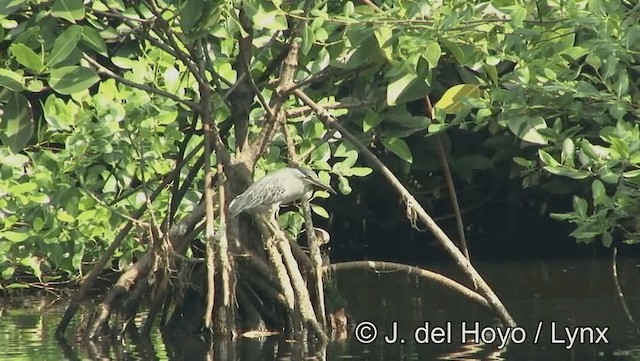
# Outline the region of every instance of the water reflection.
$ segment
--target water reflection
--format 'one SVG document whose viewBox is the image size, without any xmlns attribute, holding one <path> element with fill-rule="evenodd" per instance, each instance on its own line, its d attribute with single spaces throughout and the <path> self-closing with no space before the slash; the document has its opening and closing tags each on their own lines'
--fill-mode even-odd
<svg viewBox="0 0 640 361">
<path fill-rule="evenodd" d="M 622 308 L 613 285 L 610 260 L 565 261 L 477 264 L 479 271 L 500 297 L 525 333 L 524 342 L 518 344 L 522 335 L 511 334 L 512 341 L 504 348 L 498 347 L 506 331 L 495 318 L 491 311 L 448 290 L 402 273 L 375 273 L 368 271 L 338 272 L 334 277 L 345 299 L 354 325 L 366 322 L 374 326 L 377 336 L 373 342 L 366 344 L 358 342 L 352 331 L 346 339 L 333 341 L 324 349 L 315 349 L 314 345 L 275 337 L 249 338 L 241 337 L 236 340 L 208 340 L 197 334 L 154 331 L 149 339 L 139 338 L 136 327 L 130 327 L 122 338 L 79 343 L 80 338 L 68 331 L 68 343 L 57 344 L 53 335 L 64 306 L 62 302 L 52 305 L 48 298 L 10 299 L 0 300 L 0 360 L 34 359 L 43 360 L 235 360 L 305 360 L 309 359 L 422 360 L 640 360 L 640 341 Z M 632 259 L 621 259 L 618 266 L 621 285 L 631 312 L 640 319 L 640 261 Z M 441 264 L 429 267 L 464 283 L 463 274 L 450 265 Z M 133 325 L 142 323 L 143 314 Z"/>
</svg>

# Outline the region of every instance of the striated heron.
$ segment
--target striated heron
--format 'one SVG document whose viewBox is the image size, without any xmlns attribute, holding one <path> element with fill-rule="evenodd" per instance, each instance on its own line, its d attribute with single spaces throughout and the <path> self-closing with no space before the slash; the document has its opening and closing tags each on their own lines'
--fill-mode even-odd
<svg viewBox="0 0 640 361">
<path fill-rule="evenodd" d="M 311 169 L 300 167 L 285 167 L 269 173 L 251 185 L 241 194 L 234 198 L 229 205 L 229 213 L 232 218 L 243 212 L 262 212 L 270 210 L 274 213 L 270 214 L 274 216 L 281 204 L 286 204 L 306 197 L 310 197 L 314 185 L 334 194 L 337 194 L 330 186 L 323 184 L 315 173 Z"/>
</svg>

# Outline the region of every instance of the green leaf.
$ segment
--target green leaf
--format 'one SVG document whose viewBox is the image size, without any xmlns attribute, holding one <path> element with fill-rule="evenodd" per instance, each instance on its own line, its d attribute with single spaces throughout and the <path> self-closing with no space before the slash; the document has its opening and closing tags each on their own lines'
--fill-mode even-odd
<svg viewBox="0 0 640 361">
<path fill-rule="evenodd" d="M 428 132 L 431 133 L 431 134 L 440 132 L 445 130 L 451 126 L 450 124 L 441 123 L 437 123 L 435 124 L 430 124 L 427 129 Z"/>
<path fill-rule="evenodd" d="M 617 94 L 619 99 L 620 99 L 625 96 L 628 92 L 629 84 L 629 77 L 625 70 L 620 70 L 622 71 L 617 74 L 617 78 L 614 85 L 614 90 L 615 90 Z"/>
<path fill-rule="evenodd" d="M 368 175 L 372 173 L 374 171 L 370 168 L 366 167 L 354 167 L 350 169 L 350 171 L 354 176 L 363 177 Z"/>
<path fill-rule="evenodd" d="M 65 95 L 69 95 L 87 89 L 99 81 L 99 78 L 93 70 L 79 66 L 68 66 L 52 70 L 49 79 L 49 83 L 54 90 L 59 93 Z"/>
<path fill-rule="evenodd" d="M 1 275 L 4 280 L 8 280 L 9 279 L 13 276 L 15 272 L 15 268 L 13 267 L 7 267 L 2 271 Z"/>
<path fill-rule="evenodd" d="M 76 20 L 80 20 L 84 18 L 85 12 L 83 2 L 83 0 L 57 0 L 51 8 L 51 15 L 55 17 L 64 19 L 70 22 L 75 23 Z"/>
<path fill-rule="evenodd" d="M 33 182 L 27 182 L 19 184 L 13 186 L 9 188 L 9 194 L 13 195 L 14 196 L 20 194 L 32 192 L 38 188 L 37 184 Z"/>
<path fill-rule="evenodd" d="M 96 216 L 97 211 L 94 209 L 89 209 L 91 210 L 82 211 L 84 212 L 80 213 L 76 219 L 77 219 L 77 221 L 81 223 L 81 222 L 88 221 L 95 218 Z"/>
<path fill-rule="evenodd" d="M 605 247 L 609 248 L 612 244 L 613 242 L 613 238 L 610 232 L 605 232 L 602 236 L 602 243 Z"/>
<path fill-rule="evenodd" d="M 13 91 L 18 92 L 23 91 L 23 79 L 21 75 L 8 69 L 0 68 L 0 86 Z"/>
<path fill-rule="evenodd" d="M 204 5 L 203 0 L 187 0 L 183 2 L 180 14 L 180 23 L 185 33 L 190 33 L 198 22 L 202 16 L 202 12 Z"/>
<path fill-rule="evenodd" d="M 524 19 L 526 18 L 527 13 L 527 9 L 523 7 L 518 5 L 514 5 L 511 9 L 510 16 L 511 14 L 511 20 L 514 28 L 517 28 L 522 27 Z"/>
<path fill-rule="evenodd" d="M 508 120 L 508 127 L 517 137 L 527 142 L 537 144 L 544 145 L 548 143 L 547 139 L 540 134 L 538 130 L 547 128 L 547 125 L 543 117 L 534 117 L 522 116 L 520 117 L 513 117 Z"/>
<path fill-rule="evenodd" d="M 352 1 L 347 1 L 344 6 L 343 11 L 343 15 L 350 18 L 355 11 L 355 6 Z"/>
<path fill-rule="evenodd" d="M 31 194 L 30 200 L 35 203 L 42 204 L 46 204 L 50 203 L 50 199 L 48 195 L 43 193 L 36 193 L 32 195 Z"/>
<path fill-rule="evenodd" d="M 442 42 L 445 47 L 453 56 L 458 63 L 458 64 L 463 65 L 467 62 L 466 61 L 465 55 L 461 47 L 457 44 L 451 41 L 447 40 L 443 40 Z"/>
<path fill-rule="evenodd" d="M 602 203 L 602 201 L 608 198 L 606 192 L 605 186 L 604 185 L 600 180 L 596 179 L 592 182 L 592 196 L 594 201 L 594 205 L 597 205 Z"/>
<path fill-rule="evenodd" d="M 71 129 L 71 125 L 74 124 L 74 118 L 75 112 L 72 111 L 72 100 L 68 105 L 61 99 L 56 96 L 56 94 L 52 94 L 47 97 L 43 108 L 44 112 L 44 117 L 51 130 L 61 130 L 66 131 Z"/>
<path fill-rule="evenodd" d="M 608 107 L 608 111 L 609 113 L 614 119 L 619 120 L 623 118 L 627 113 L 628 111 L 626 105 L 623 103 L 617 102 Z"/>
<path fill-rule="evenodd" d="M 314 197 L 317 198 L 319 198 L 326 199 L 330 197 L 330 193 L 326 191 L 322 190 L 318 190 L 314 193 Z"/>
<path fill-rule="evenodd" d="M 480 89 L 478 85 L 464 84 L 458 84 L 448 89 L 434 106 L 434 112 L 436 108 L 443 110 L 447 114 L 457 114 L 463 107 L 461 100 L 465 98 L 478 98 L 480 95 Z M 434 117 L 435 119 L 435 112 Z"/>
<path fill-rule="evenodd" d="M 28 82 L 26 88 L 29 92 L 36 93 L 37 93 L 41 92 L 44 88 L 44 84 L 41 80 L 32 78 L 28 80 Z"/>
<path fill-rule="evenodd" d="M 584 139 L 580 142 L 581 149 L 585 155 L 594 160 L 600 160 L 605 159 L 609 157 L 609 152 L 606 148 L 599 146 L 595 146 L 591 144 L 588 140 Z"/>
<path fill-rule="evenodd" d="M 19 169 L 22 171 L 27 164 L 30 160 L 30 158 L 22 154 L 11 154 L 8 149 L 0 147 L 0 165 L 5 165 L 11 168 L 15 169 Z"/>
<path fill-rule="evenodd" d="M 576 46 L 569 48 L 561 52 L 560 53 L 561 56 L 566 57 L 574 61 L 576 61 L 588 54 L 592 51 L 591 49 L 579 46 Z"/>
<path fill-rule="evenodd" d="M 422 55 L 428 62 L 431 69 L 435 68 L 438 64 L 442 51 L 442 50 L 438 42 L 432 41 L 427 41 L 427 45 L 425 47 Z"/>
<path fill-rule="evenodd" d="M 329 160 L 331 156 L 331 150 L 328 144 L 329 143 L 323 143 L 311 153 L 310 161 L 313 163 L 318 162 L 325 162 Z"/>
<path fill-rule="evenodd" d="M 560 166 L 560 163 L 555 160 L 552 156 L 545 151 L 539 148 L 538 153 L 539 157 L 542 161 L 546 165 L 555 167 Z"/>
<path fill-rule="evenodd" d="M 17 10 L 23 7 L 27 0 L 3 0 L 0 4 L 0 19 L 5 17 L 13 13 Z"/>
<path fill-rule="evenodd" d="M 613 136 L 606 139 L 611 143 L 610 152 L 615 159 L 623 158 L 624 159 L 629 159 L 629 146 L 627 142 L 617 137 Z"/>
<path fill-rule="evenodd" d="M 385 123 L 387 123 L 391 126 L 395 128 L 395 126 L 399 127 L 404 129 L 395 129 L 402 133 L 406 130 L 410 129 L 416 131 L 427 129 L 431 122 L 430 118 L 423 116 L 415 116 L 406 111 L 405 107 L 401 107 L 396 110 L 393 110 L 385 112 L 384 117 Z M 393 130 L 391 130 L 384 133 L 393 133 Z"/>
<path fill-rule="evenodd" d="M 583 171 L 571 168 L 559 166 L 558 167 L 552 166 L 545 166 L 544 169 L 553 174 L 568 177 L 574 179 L 584 179 L 592 175 L 587 171 Z"/>
<path fill-rule="evenodd" d="M 305 139 L 316 139 L 320 138 L 325 134 L 325 130 L 324 125 L 320 122 L 316 120 L 307 121 L 303 122 L 303 134 Z"/>
<path fill-rule="evenodd" d="M 584 218 L 586 217 L 587 207 L 588 207 L 587 202 L 582 198 L 574 195 L 573 200 L 573 206 L 574 210 L 576 213 L 580 218 Z"/>
<path fill-rule="evenodd" d="M 500 80 L 498 79 L 498 75 L 496 66 L 492 65 L 485 64 L 484 63 L 483 68 L 485 71 L 487 73 L 494 84 L 498 84 Z"/>
<path fill-rule="evenodd" d="M 302 47 L 301 45 L 302 54 L 307 55 L 313 46 L 315 41 L 315 35 L 313 29 L 309 26 L 310 25 L 306 22 L 305 21 L 303 30 L 304 30 L 302 38 Z"/>
<path fill-rule="evenodd" d="M 352 188 L 350 187 L 349 182 L 347 178 L 341 175 L 339 175 L 338 180 L 338 188 L 340 192 L 344 195 L 348 195 L 352 192 Z"/>
<path fill-rule="evenodd" d="M 43 67 L 43 63 L 41 57 L 30 48 L 22 43 L 13 43 L 9 48 L 9 50 L 19 63 L 28 68 L 38 73 L 42 71 Z"/>
<path fill-rule="evenodd" d="M 18 243 L 22 242 L 28 238 L 29 234 L 25 232 L 7 231 L 2 231 L 4 232 L 0 232 L 0 239 L 5 239 L 9 241 L 14 243 Z"/>
<path fill-rule="evenodd" d="M 419 78 L 414 74 L 407 73 L 393 81 L 387 86 L 387 105 L 392 106 L 424 97 L 429 92 L 429 87 L 425 81 Z"/>
<path fill-rule="evenodd" d="M 81 43 L 86 45 L 95 51 L 104 56 L 108 56 L 107 47 L 105 41 L 100 34 L 96 29 L 90 26 L 85 25 L 82 29 Z"/>
<path fill-rule="evenodd" d="M 139 62 L 135 60 L 129 59 L 125 57 L 124 57 L 115 56 L 110 59 L 113 64 L 122 69 L 133 69 L 138 66 Z"/>
<path fill-rule="evenodd" d="M 26 257 L 21 260 L 21 264 L 28 267 L 32 269 L 33 273 L 36 277 L 41 278 L 42 273 L 41 270 L 41 261 L 36 256 L 32 256 L 30 257 Z"/>
<path fill-rule="evenodd" d="M 570 235 L 578 240 L 578 242 L 589 243 L 593 240 L 593 238 L 598 236 L 600 233 L 596 231 L 592 231 L 584 230 L 580 228 L 575 229 Z"/>
<path fill-rule="evenodd" d="M 413 163 L 413 158 L 410 149 L 404 140 L 397 138 L 382 138 L 381 141 L 385 148 L 392 152 L 405 161 L 409 163 Z"/>
<path fill-rule="evenodd" d="M 574 167 L 575 165 L 574 161 L 575 151 L 575 145 L 572 139 L 570 138 L 566 138 L 563 142 L 562 147 L 562 151 L 561 156 L 562 164 L 566 165 L 570 167 Z"/>
<path fill-rule="evenodd" d="M 604 68 L 604 72 L 603 76 L 605 79 L 608 78 L 612 77 L 618 70 L 618 65 L 620 61 L 620 60 L 616 55 L 612 54 L 607 57 Z"/>
<path fill-rule="evenodd" d="M 362 128 L 365 133 L 374 128 L 382 121 L 382 115 L 376 112 L 371 110 L 367 110 L 367 112 L 363 121 L 363 123 Z"/>
<path fill-rule="evenodd" d="M 276 9 L 267 11 L 262 7 L 261 3 L 252 17 L 253 24 L 256 30 L 267 29 L 273 31 L 279 31 L 288 29 L 288 24 L 285 16 L 281 11 Z"/>
<path fill-rule="evenodd" d="M 626 178 L 634 178 L 638 176 L 640 176 L 640 169 L 636 169 L 631 171 L 623 172 L 623 177 Z"/>
<path fill-rule="evenodd" d="M 327 171 L 322 170 L 318 172 L 318 177 L 324 185 L 325 184 L 330 184 L 331 182 L 331 176 L 328 171 Z M 326 170 L 330 170 L 330 166 L 329 169 Z"/>
<path fill-rule="evenodd" d="M 555 220 L 562 221 L 569 220 L 575 218 L 575 215 L 572 213 L 550 213 L 550 217 Z"/>
<path fill-rule="evenodd" d="M 351 152 L 357 149 L 348 143 L 344 142 L 341 142 L 335 150 L 334 152 L 334 156 L 337 157 L 348 157 L 350 153 Z"/>
<path fill-rule="evenodd" d="M 536 164 L 534 163 L 536 162 L 520 157 L 513 157 L 513 161 L 517 164 L 523 167 L 528 168 Z"/>
<path fill-rule="evenodd" d="M 26 98 L 21 94 L 12 92 L 9 96 L 9 98 L 3 109 L 4 113 L 0 119 L 0 139 L 4 144 L 8 145 L 13 153 L 17 153 L 24 149 L 26 145 L 30 141 L 33 134 L 34 124 L 32 109 L 30 104 Z"/>
<path fill-rule="evenodd" d="M 311 210 L 316 214 L 326 219 L 330 218 L 328 213 L 323 207 L 315 205 L 311 205 Z"/>
<path fill-rule="evenodd" d="M 604 166 L 599 169 L 598 174 L 599 178 L 603 181 L 609 184 L 617 184 L 619 180 L 619 174 L 616 172 L 611 171 L 608 166 Z"/>
<path fill-rule="evenodd" d="M 343 168 L 351 168 L 356 162 L 358 158 L 359 153 L 355 150 L 350 150 L 346 152 L 346 159 L 342 162 L 340 163 Z"/>
<path fill-rule="evenodd" d="M 377 41 L 379 47 L 387 59 L 392 59 L 392 55 L 393 49 L 391 42 L 392 36 L 393 36 L 393 32 L 391 28 L 383 25 L 383 26 L 376 27 L 374 31 L 374 35 Z"/>
<path fill-rule="evenodd" d="M 85 249 L 84 244 L 78 242 L 74 248 L 74 253 L 72 257 L 72 267 L 77 270 L 81 270 L 82 261 L 85 251 Z"/>
<path fill-rule="evenodd" d="M 27 284 L 21 283 L 12 283 L 5 287 L 7 289 L 26 289 L 31 287 Z"/>
<path fill-rule="evenodd" d="M 65 210 L 59 209 L 56 215 L 56 218 L 62 222 L 64 222 L 71 223 L 75 221 L 75 218 L 67 212 Z"/>
<path fill-rule="evenodd" d="M 46 66 L 50 67 L 54 66 L 67 58 L 76 47 L 81 37 L 83 29 L 80 25 L 72 25 L 61 34 L 55 41 Z"/>
<path fill-rule="evenodd" d="M 555 80 L 558 78 L 558 74 L 556 74 L 556 72 L 548 68 L 544 68 L 543 72 L 545 77 L 550 80 Z"/>
</svg>

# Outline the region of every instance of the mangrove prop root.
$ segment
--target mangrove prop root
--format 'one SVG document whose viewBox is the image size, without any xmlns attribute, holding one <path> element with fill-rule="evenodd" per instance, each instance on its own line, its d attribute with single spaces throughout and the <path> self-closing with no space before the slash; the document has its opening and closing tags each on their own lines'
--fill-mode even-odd
<svg viewBox="0 0 640 361">
<path fill-rule="evenodd" d="M 324 296 L 324 292 L 322 264 L 322 258 L 319 241 L 316 236 L 312 221 L 312 217 L 309 203 L 304 199 L 302 205 L 305 221 L 305 226 L 311 258 L 313 264 L 312 275 L 311 279 L 314 287 L 316 316 L 322 328 L 326 330 L 327 324 L 325 316 L 326 312 Z"/>
</svg>

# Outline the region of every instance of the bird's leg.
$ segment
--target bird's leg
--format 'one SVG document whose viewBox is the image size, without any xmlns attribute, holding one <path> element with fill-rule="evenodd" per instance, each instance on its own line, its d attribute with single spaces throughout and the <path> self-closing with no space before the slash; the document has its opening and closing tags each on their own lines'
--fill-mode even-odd
<svg viewBox="0 0 640 361">
<path fill-rule="evenodd" d="M 272 225 L 274 228 L 279 230 L 279 225 L 277 220 L 277 216 L 279 209 L 279 203 L 272 205 L 269 211 L 270 215 L 269 221 Z"/>
<path fill-rule="evenodd" d="M 277 213 L 279 209 L 279 205 L 273 205 L 268 211 L 269 217 L 266 217 L 264 213 L 263 213 L 262 217 L 263 221 L 267 224 L 267 226 L 270 230 L 274 236 L 279 235 L 280 231 L 279 225 L 277 221 Z"/>
<path fill-rule="evenodd" d="M 267 217 L 263 215 L 262 217 L 261 217 L 263 221 L 275 237 L 275 235 L 279 233 L 278 232 L 277 223 L 274 223 L 273 217 Z"/>
</svg>

